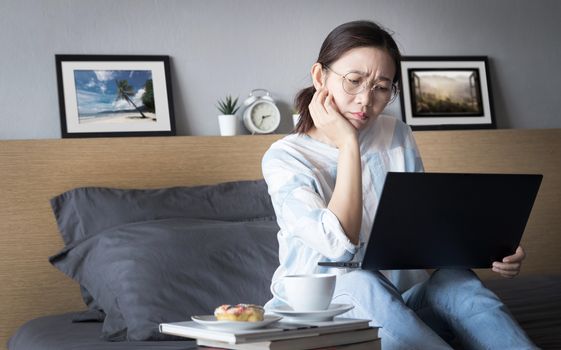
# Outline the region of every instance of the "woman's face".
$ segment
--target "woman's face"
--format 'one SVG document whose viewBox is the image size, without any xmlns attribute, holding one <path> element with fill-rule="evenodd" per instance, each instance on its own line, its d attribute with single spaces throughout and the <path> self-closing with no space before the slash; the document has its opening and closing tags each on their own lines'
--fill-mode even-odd
<svg viewBox="0 0 561 350">
<path fill-rule="evenodd" d="M 390 88 L 396 72 L 396 67 L 390 55 L 385 50 L 371 47 L 352 48 L 326 69 L 322 69 L 322 77 L 325 85 L 332 94 L 340 113 L 357 129 L 363 128 L 369 120 L 377 117 L 384 109 L 387 103 L 382 96 L 387 93 L 383 89 Z M 356 94 L 351 94 L 344 90 L 343 81 L 346 74 L 348 79 L 346 87 L 348 91 L 350 83 L 364 82 L 366 88 Z"/>
</svg>

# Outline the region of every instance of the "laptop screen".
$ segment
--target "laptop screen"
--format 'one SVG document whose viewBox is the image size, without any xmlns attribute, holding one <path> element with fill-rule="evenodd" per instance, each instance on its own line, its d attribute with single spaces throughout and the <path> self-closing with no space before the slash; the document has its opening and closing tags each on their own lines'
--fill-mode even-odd
<svg viewBox="0 0 561 350">
<path fill-rule="evenodd" d="M 542 179 L 542 175 L 512 174 L 411 173 L 401 173 L 391 172 L 387 175 L 362 265 L 363 269 L 381 270 L 386 269 L 453 268 L 489 268 L 493 261 L 500 261 L 506 256 L 513 254 L 520 242 Z"/>
</svg>

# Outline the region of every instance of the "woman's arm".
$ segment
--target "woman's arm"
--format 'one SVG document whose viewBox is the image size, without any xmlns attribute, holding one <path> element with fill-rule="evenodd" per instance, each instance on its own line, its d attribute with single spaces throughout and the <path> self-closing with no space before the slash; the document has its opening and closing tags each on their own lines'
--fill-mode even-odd
<svg viewBox="0 0 561 350">
<path fill-rule="evenodd" d="M 358 142 L 350 142 L 339 149 L 339 154 L 336 183 L 331 199 L 328 205 L 328 209 L 332 211 L 338 219 L 344 231 L 351 242 L 356 245 L 359 243 L 359 238 L 362 216 L 362 173 L 359 146 L 358 148 Z"/>
<path fill-rule="evenodd" d="M 308 246 L 312 247 L 323 255 L 331 259 L 342 261 L 352 258 L 357 248 L 348 238 L 338 218 L 327 206 L 325 199 L 318 191 L 317 174 L 306 165 L 306 160 L 291 152 L 292 148 L 284 148 L 281 144 L 265 152 L 262 163 L 262 170 L 281 230 L 280 234 L 290 236 L 290 241 L 297 245 L 301 242 Z"/>
<path fill-rule="evenodd" d="M 362 217 L 362 170 L 357 131 L 338 111 L 332 96 L 326 88 L 322 88 L 315 93 L 309 106 L 310 111 L 315 127 L 337 147 L 339 151 L 336 182 L 333 194 L 327 208 L 332 211 L 338 219 L 345 233 L 351 242 L 355 245 L 359 243 L 359 236 Z"/>
</svg>

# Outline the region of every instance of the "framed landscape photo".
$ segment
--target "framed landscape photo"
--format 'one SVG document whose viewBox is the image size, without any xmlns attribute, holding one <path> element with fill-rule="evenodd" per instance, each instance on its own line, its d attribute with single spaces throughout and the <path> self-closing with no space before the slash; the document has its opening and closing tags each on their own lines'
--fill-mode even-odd
<svg viewBox="0 0 561 350">
<path fill-rule="evenodd" d="M 496 128 L 494 116 L 490 81 L 488 67 L 487 56 L 445 57 L 417 56 L 404 56 L 401 61 L 400 68 L 401 75 L 400 92 L 403 120 L 414 130 L 465 129 L 483 129 Z"/>
<path fill-rule="evenodd" d="M 107 55 L 55 55 L 58 87 L 62 138 L 89 137 L 136 136 L 168 136 L 175 135 L 175 128 L 170 73 L 169 56 Z"/>
</svg>

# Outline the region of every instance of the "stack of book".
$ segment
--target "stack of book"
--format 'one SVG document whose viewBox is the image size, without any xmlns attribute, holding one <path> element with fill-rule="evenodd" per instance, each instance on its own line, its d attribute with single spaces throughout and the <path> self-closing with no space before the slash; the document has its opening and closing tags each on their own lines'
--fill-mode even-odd
<svg viewBox="0 0 561 350">
<path fill-rule="evenodd" d="M 381 343 L 378 334 L 378 328 L 369 326 L 369 320 L 342 318 L 336 318 L 331 321 L 313 322 L 302 324 L 287 323 L 279 322 L 262 329 L 248 330 L 233 330 L 227 329 L 219 330 L 211 329 L 192 321 L 160 324 L 160 332 L 167 334 L 196 339 L 198 345 L 212 348 L 225 349 L 254 350 L 299 350 L 314 349 L 345 350 L 376 350 L 381 348 Z"/>
</svg>

